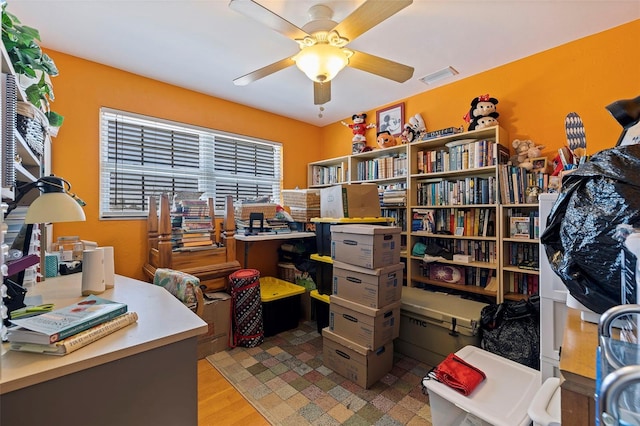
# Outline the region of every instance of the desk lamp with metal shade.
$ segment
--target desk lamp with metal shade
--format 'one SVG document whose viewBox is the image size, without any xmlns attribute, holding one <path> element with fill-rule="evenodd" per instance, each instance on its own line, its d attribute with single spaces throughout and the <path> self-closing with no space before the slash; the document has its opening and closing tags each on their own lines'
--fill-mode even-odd
<svg viewBox="0 0 640 426">
<path fill-rule="evenodd" d="M 26 225 L 33 224 L 42 224 L 66 222 L 85 221 L 86 217 L 82 208 L 86 203 L 70 191 L 72 185 L 63 178 L 52 175 L 39 178 L 39 179 L 33 182 L 17 186 L 16 191 L 17 195 L 14 201 L 10 204 L 6 214 L 10 213 L 27 194 L 36 187 L 41 193 L 29 206 L 27 210 L 24 222 Z M 41 239 L 46 242 L 46 229 L 43 225 L 41 228 Z M 40 255 L 41 261 L 44 260 L 44 246 L 42 246 Z"/>
</svg>

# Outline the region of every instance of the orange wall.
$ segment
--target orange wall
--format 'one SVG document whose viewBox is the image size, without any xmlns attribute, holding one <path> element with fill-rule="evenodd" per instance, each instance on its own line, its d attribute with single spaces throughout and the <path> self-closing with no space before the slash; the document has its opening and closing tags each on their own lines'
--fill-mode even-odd
<svg viewBox="0 0 640 426">
<path fill-rule="evenodd" d="M 529 139 L 547 147 L 542 153 L 551 159 L 562 145 L 566 143 L 564 119 L 568 112 L 576 111 L 584 122 L 588 154 L 614 146 L 622 129 L 606 110 L 605 106 L 616 100 L 640 96 L 640 57 L 636 43 L 640 37 L 640 19 L 628 24 L 557 47 L 553 49 L 504 65 L 482 73 L 397 102 L 405 102 L 405 120 L 420 112 L 429 131 L 465 124 L 461 117 L 469 110 L 471 100 L 476 96 L 488 93 L 499 100 L 498 108 L 500 125 L 508 131 L 510 139 Z M 351 154 L 351 131 L 338 123 L 322 128 L 323 159 Z M 375 129 L 367 131 L 368 145 L 375 146 Z M 369 123 L 375 121 L 375 110 L 367 111 Z M 350 117 L 344 120 L 350 122 Z"/>
<path fill-rule="evenodd" d="M 64 177 L 73 184 L 72 190 L 88 203 L 84 209 L 88 220 L 82 223 L 55 224 L 54 239 L 61 235 L 78 235 L 83 239 L 96 241 L 101 245 L 114 245 L 116 273 L 142 279 L 141 267 L 146 257 L 146 220 L 99 220 L 99 109 L 103 106 L 234 133 L 282 142 L 285 168 L 283 188 L 305 187 L 307 178 L 306 163 L 320 159 L 320 130 L 315 126 L 187 90 L 50 50 L 49 55 L 55 60 L 61 74 L 53 80 L 56 98 L 53 106 L 55 111 L 65 116 L 65 121 L 52 145 L 52 173 Z M 301 143 L 300 135 L 305 135 L 305 144 Z"/>
<path fill-rule="evenodd" d="M 86 202 L 87 222 L 55 225 L 54 235 L 78 235 L 82 238 L 115 247 L 117 273 L 142 279 L 141 267 L 146 257 L 146 224 L 144 220 L 98 220 L 99 166 L 99 107 L 104 106 L 225 131 L 282 142 L 284 155 L 284 189 L 306 186 L 306 164 L 311 161 L 351 154 L 351 132 L 338 122 L 321 128 L 152 80 L 57 52 L 50 51 L 61 73 L 54 80 L 56 98 L 53 109 L 65 116 L 65 123 L 53 144 L 52 172 L 71 181 L 74 189 Z M 559 47 L 403 100 L 407 117 L 420 112 L 430 130 L 460 125 L 472 98 L 486 92 L 499 99 L 500 124 L 509 132 L 511 139 L 526 138 L 547 146 L 545 153 L 551 158 L 554 151 L 565 143 L 564 118 L 568 112 L 577 111 L 584 120 L 589 154 L 613 146 L 622 129 L 603 107 L 618 99 L 634 97 L 640 94 L 640 63 L 636 43 L 640 35 L 640 20 Z M 368 132 L 369 145 L 375 145 L 375 133 L 373 129 Z M 366 112 L 375 118 L 375 110 Z M 304 145 L 299 142 L 302 134 L 305 139 Z"/>
</svg>

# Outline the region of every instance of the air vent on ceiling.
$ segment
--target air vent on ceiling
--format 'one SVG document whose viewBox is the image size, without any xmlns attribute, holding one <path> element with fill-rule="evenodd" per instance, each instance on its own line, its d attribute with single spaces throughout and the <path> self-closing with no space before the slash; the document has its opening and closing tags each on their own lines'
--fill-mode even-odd
<svg viewBox="0 0 640 426">
<path fill-rule="evenodd" d="M 450 66 L 448 67 L 430 74 L 419 79 L 421 81 L 426 84 L 433 84 L 436 82 L 449 77 L 459 74 L 457 70 Z"/>
</svg>

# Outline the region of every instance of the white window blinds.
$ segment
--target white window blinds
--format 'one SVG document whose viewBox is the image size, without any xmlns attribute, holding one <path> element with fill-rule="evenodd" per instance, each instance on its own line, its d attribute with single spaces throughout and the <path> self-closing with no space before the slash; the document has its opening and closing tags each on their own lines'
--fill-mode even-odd
<svg viewBox="0 0 640 426">
<path fill-rule="evenodd" d="M 247 138 L 183 124 L 102 108 L 101 113 L 101 181 L 100 210 L 101 218 L 146 216 L 148 196 L 183 191 L 202 191 L 205 197 L 214 197 L 217 212 L 222 212 L 226 195 L 232 195 L 235 200 L 266 196 L 279 203 L 281 183 L 281 144 Z"/>
</svg>

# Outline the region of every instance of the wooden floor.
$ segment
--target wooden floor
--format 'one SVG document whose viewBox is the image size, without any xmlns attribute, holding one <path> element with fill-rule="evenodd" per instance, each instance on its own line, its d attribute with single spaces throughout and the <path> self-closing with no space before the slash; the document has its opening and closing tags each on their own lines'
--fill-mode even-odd
<svg viewBox="0 0 640 426">
<path fill-rule="evenodd" d="M 198 363 L 198 426 L 217 425 L 268 426 L 269 422 L 249 403 L 236 390 L 206 359 L 200 359 Z"/>
</svg>

